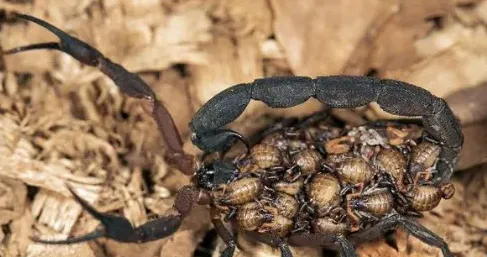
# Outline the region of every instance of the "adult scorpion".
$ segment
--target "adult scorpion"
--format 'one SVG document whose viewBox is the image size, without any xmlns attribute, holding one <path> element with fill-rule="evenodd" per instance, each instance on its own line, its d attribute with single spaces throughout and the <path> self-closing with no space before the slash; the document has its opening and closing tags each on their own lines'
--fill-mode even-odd
<svg viewBox="0 0 487 257">
<path fill-rule="evenodd" d="M 198 110 L 189 124 L 192 142 L 205 153 L 226 151 L 238 140 L 244 142 L 250 148 L 245 138 L 237 132 L 224 127 L 235 120 L 245 109 L 251 100 L 261 101 L 273 108 L 286 108 L 302 104 L 310 98 L 315 98 L 330 108 L 356 108 L 376 101 L 383 110 L 389 113 L 402 116 L 420 116 L 425 131 L 441 148 L 431 182 L 435 186 L 448 181 L 454 170 L 458 155 L 463 143 L 463 137 L 459 123 L 450 108 L 444 100 L 417 86 L 395 80 L 358 76 L 339 75 L 313 78 L 305 77 L 276 77 L 257 79 L 253 82 L 234 85 L 214 96 Z M 100 213 L 81 198 L 71 189 L 71 193 L 79 204 L 102 224 L 99 228 L 84 236 L 57 241 L 34 240 L 45 244 L 67 244 L 81 242 L 103 237 L 122 242 L 134 242 L 141 243 L 160 239 L 171 235 L 177 231 L 184 218 L 188 216 L 194 204 L 210 205 L 214 227 L 227 246 L 221 254 L 222 257 L 232 257 L 236 246 L 233 234 L 227 230 L 221 216 L 222 212 L 216 205 L 225 205 L 224 201 L 216 197 L 214 192 L 238 179 L 239 170 L 236 164 L 222 159 L 201 162 L 183 150 L 181 137 L 168 110 L 162 105 L 151 88 L 135 74 L 128 71 L 120 65 L 111 61 L 96 49 L 43 20 L 24 14 L 12 14 L 16 18 L 26 20 L 40 25 L 56 35 L 61 41 L 35 44 L 14 48 L 2 54 L 13 54 L 26 51 L 43 49 L 58 50 L 71 56 L 83 64 L 95 67 L 111 79 L 126 95 L 143 100 L 143 108 L 155 121 L 167 149 L 165 157 L 168 163 L 185 174 L 193 177 L 193 183 L 183 187 L 177 192 L 174 205 L 165 215 L 134 228 L 126 218 L 118 216 Z M 380 237 L 386 232 L 401 226 L 412 235 L 426 243 L 440 248 L 446 257 L 452 256 L 447 244 L 439 237 L 412 219 L 393 211 L 371 226 L 352 233 L 337 233 L 328 231 L 340 231 L 344 229 L 325 229 L 326 225 L 316 225 L 323 228 L 316 231 L 305 231 L 280 236 L 270 232 L 246 231 L 251 235 L 280 249 L 283 257 L 292 257 L 288 245 L 311 245 L 338 249 L 344 257 L 356 256 L 354 244 Z M 272 220 L 270 216 L 265 216 L 263 222 Z M 326 224 L 335 224 L 323 219 Z"/>
</svg>

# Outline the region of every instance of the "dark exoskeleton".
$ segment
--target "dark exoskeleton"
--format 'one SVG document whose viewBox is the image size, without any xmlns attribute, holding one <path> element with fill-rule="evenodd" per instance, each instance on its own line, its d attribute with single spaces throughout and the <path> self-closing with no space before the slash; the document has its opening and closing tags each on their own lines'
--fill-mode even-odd
<svg viewBox="0 0 487 257">
<path fill-rule="evenodd" d="M 421 116 L 423 125 L 428 134 L 442 146 L 432 183 L 436 186 L 450 179 L 463 141 L 463 137 L 459 123 L 444 100 L 419 87 L 400 81 L 358 76 L 328 76 L 315 78 L 301 77 L 278 77 L 258 79 L 253 82 L 235 85 L 219 93 L 202 106 L 193 118 L 190 124 L 192 142 L 205 153 L 228 150 L 237 140 L 246 141 L 238 132 L 223 128 L 241 114 L 252 99 L 261 101 L 274 108 L 285 108 L 295 106 L 305 102 L 310 98 L 316 98 L 330 108 L 353 108 L 376 102 L 388 113 L 403 116 Z M 189 176 L 193 176 L 193 184 L 185 186 L 178 191 L 173 208 L 164 216 L 134 228 L 126 218 L 100 213 L 82 199 L 71 189 L 73 195 L 83 208 L 101 222 L 100 228 L 85 236 L 59 241 L 47 241 L 35 239 L 39 242 L 51 244 L 63 244 L 81 242 L 103 237 L 123 242 L 145 242 L 159 239 L 172 235 L 179 227 L 182 221 L 191 211 L 193 203 L 211 205 L 212 222 L 217 232 L 227 245 L 221 256 L 226 257 L 232 256 L 236 245 L 232 234 L 224 226 L 220 212 L 216 209 L 209 191 L 221 185 L 230 183 L 236 174 L 236 168 L 233 164 L 218 160 L 198 165 L 196 159 L 183 151 L 181 138 L 167 109 L 158 101 L 154 92 L 135 74 L 131 73 L 120 65 L 112 62 L 91 46 L 44 21 L 28 15 L 13 13 L 14 17 L 30 21 L 39 24 L 59 37 L 60 42 L 43 43 L 19 47 L 3 53 L 12 54 L 29 50 L 44 49 L 54 49 L 68 54 L 84 64 L 96 67 L 115 82 L 122 91 L 129 96 L 144 100 L 144 109 L 155 119 L 167 149 L 166 156 L 167 162 Z M 347 257 L 356 256 L 353 244 L 374 239 L 395 228 L 401 226 L 414 236 L 427 243 L 441 249 L 444 256 L 452 256 L 444 240 L 410 218 L 391 212 L 372 226 L 347 235 L 340 233 L 331 234 L 304 232 L 291 235 L 284 239 L 260 234 L 254 236 L 263 241 L 280 248 L 284 257 L 292 256 L 287 244 L 299 246 L 317 246 L 338 249 L 342 255 Z"/>
</svg>

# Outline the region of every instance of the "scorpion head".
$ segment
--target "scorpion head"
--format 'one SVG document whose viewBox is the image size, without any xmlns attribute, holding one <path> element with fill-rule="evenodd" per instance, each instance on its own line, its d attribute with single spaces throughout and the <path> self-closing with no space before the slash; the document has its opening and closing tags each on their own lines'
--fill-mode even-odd
<svg viewBox="0 0 487 257">
<path fill-rule="evenodd" d="M 353 209 L 358 210 L 362 210 L 366 209 L 366 200 L 361 198 L 354 198 L 349 201 L 349 206 Z"/>
<path fill-rule="evenodd" d="M 231 181 L 237 176 L 239 170 L 236 166 L 231 163 L 220 160 L 215 160 L 201 166 L 196 172 L 194 177 L 196 184 L 200 187 L 208 190 L 212 190 L 220 185 L 229 183 Z"/>
</svg>

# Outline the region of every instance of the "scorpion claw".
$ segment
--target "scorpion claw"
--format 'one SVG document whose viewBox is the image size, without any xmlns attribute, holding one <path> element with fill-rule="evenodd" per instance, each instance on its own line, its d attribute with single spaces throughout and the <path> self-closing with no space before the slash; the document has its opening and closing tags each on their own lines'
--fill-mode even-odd
<svg viewBox="0 0 487 257">
<path fill-rule="evenodd" d="M 101 222 L 101 228 L 98 229 L 84 236 L 77 238 L 73 238 L 58 242 L 62 244 L 65 243 L 65 244 L 81 242 L 100 237 L 105 237 L 123 241 L 129 238 L 135 238 L 135 231 L 131 223 L 127 219 L 123 217 L 106 214 L 101 213 L 88 203 L 84 200 L 74 191 L 72 187 L 67 186 L 74 198 L 88 213 Z"/>
<path fill-rule="evenodd" d="M 105 214 L 99 212 L 92 206 L 84 200 L 69 186 L 67 186 L 69 190 L 75 199 L 83 208 L 85 210 L 91 214 L 91 215 L 102 223 L 106 230 L 111 227 L 115 226 L 124 227 L 130 228 L 132 231 L 132 226 L 128 220 L 122 217 Z"/>
<path fill-rule="evenodd" d="M 36 237 L 30 237 L 30 240 L 36 243 L 49 244 L 71 244 L 84 242 L 93 240 L 105 236 L 105 231 L 102 229 L 98 229 L 94 231 L 79 237 L 74 238 L 70 238 L 63 240 L 46 240 L 40 239 Z"/>
<path fill-rule="evenodd" d="M 32 16 L 24 14 L 19 14 L 15 13 L 14 17 L 30 21 L 35 23 L 45 28 L 54 34 L 60 39 L 60 43 L 53 42 L 36 44 L 19 47 L 6 51 L 7 54 L 12 54 L 25 51 L 31 50 L 46 49 L 50 49 L 59 50 L 68 54 L 84 64 L 91 66 L 98 66 L 100 59 L 104 58 L 102 54 L 97 50 L 86 43 L 76 38 L 71 36 L 53 25 L 47 22 Z"/>
<path fill-rule="evenodd" d="M 14 48 L 3 52 L 4 55 L 8 55 L 17 53 L 22 52 L 33 50 L 46 49 L 58 50 L 62 51 L 58 42 L 48 42 L 44 43 L 34 44 L 18 47 Z"/>
<path fill-rule="evenodd" d="M 95 218 L 101 222 L 101 227 L 89 233 L 79 237 L 70 238 L 63 240 L 43 240 L 38 238 L 32 237 L 31 240 L 37 243 L 54 244 L 71 244 L 83 242 L 88 241 L 102 237 L 110 238 L 116 240 L 126 241 L 136 237 L 135 231 L 129 221 L 125 218 L 111 215 L 104 214 L 99 212 L 74 192 L 73 188 L 67 186 L 74 198 L 81 206 Z"/>
</svg>

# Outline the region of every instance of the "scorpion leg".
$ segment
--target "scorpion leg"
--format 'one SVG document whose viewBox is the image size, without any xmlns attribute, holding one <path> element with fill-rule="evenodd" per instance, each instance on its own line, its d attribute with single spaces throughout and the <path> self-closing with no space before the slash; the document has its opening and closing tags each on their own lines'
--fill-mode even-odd
<svg viewBox="0 0 487 257">
<path fill-rule="evenodd" d="M 123 92 L 129 96 L 145 100 L 147 104 L 144 109 L 153 117 L 158 126 L 160 132 L 167 148 L 166 153 L 166 157 L 169 163 L 173 165 L 186 174 L 192 174 L 194 171 L 194 161 L 193 156 L 186 154 L 183 150 L 181 137 L 168 110 L 158 101 L 155 94 L 147 84 L 135 74 L 128 71 L 120 65 L 111 61 L 93 47 L 75 37 L 74 38 L 58 28 L 47 22 L 29 15 L 21 14 L 13 14 L 15 17 L 33 22 L 45 28 L 57 36 L 61 42 L 52 42 L 29 45 L 15 48 L 4 52 L 4 54 L 13 54 L 26 51 L 43 49 L 58 50 L 68 54 L 83 64 L 99 68 L 101 72 L 111 78 L 114 82 Z"/>
<path fill-rule="evenodd" d="M 186 186 L 180 189 L 177 194 L 174 205 L 171 209 L 169 209 L 166 216 L 152 220 L 138 227 L 133 227 L 126 218 L 118 216 L 100 213 L 94 208 L 74 192 L 74 190 L 68 186 L 68 188 L 77 202 L 94 217 L 101 222 L 101 226 L 94 231 L 83 236 L 75 238 L 70 238 L 65 240 L 51 241 L 33 238 L 33 241 L 48 244 L 69 244 L 83 242 L 102 237 L 105 237 L 120 242 L 139 243 L 157 240 L 172 235 L 179 227 L 183 218 L 187 216 L 190 212 L 194 202 L 204 204 L 206 203 L 199 190 L 191 186 Z"/>
<path fill-rule="evenodd" d="M 397 214 L 391 214 L 385 217 L 372 227 L 366 228 L 350 235 L 349 238 L 352 242 L 357 243 L 372 241 L 383 236 L 387 232 L 394 230 L 398 226 Z"/>
<path fill-rule="evenodd" d="M 244 236 L 248 238 L 268 245 L 274 247 L 279 248 L 281 252 L 281 257 L 293 257 L 293 255 L 288 245 L 284 240 L 277 236 L 268 234 L 264 234 L 258 233 L 254 231 L 242 231 Z"/>
<path fill-rule="evenodd" d="M 230 206 L 229 208 L 230 210 L 228 214 L 224 217 L 225 222 L 227 222 L 231 220 L 236 214 L 238 210 L 238 208 L 233 206 Z"/>
<path fill-rule="evenodd" d="M 302 246 L 306 246 L 323 247 L 331 249 L 338 250 L 342 257 L 356 257 L 358 256 L 355 251 L 355 248 L 351 241 L 347 239 L 344 235 L 328 235 L 317 233 L 299 233 L 290 236 L 289 241 L 291 245 Z"/>
<path fill-rule="evenodd" d="M 453 257 L 453 255 L 450 251 L 448 246 L 444 240 L 425 227 L 413 220 L 409 218 L 398 216 L 398 220 L 399 224 L 403 226 L 408 232 L 425 243 L 434 246 L 438 248 L 442 251 L 444 257 Z"/>
<path fill-rule="evenodd" d="M 358 257 L 357 252 L 356 254 L 355 248 L 351 242 L 342 235 L 338 236 L 337 236 L 336 240 L 340 247 L 340 253 L 342 257 Z"/>
<path fill-rule="evenodd" d="M 223 223 L 221 219 L 220 212 L 213 206 L 211 209 L 211 215 L 212 223 L 217 233 L 222 239 L 226 244 L 227 246 L 221 254 L 220 256 L 223 257 L 231 257 L 234 255 L 235 247 L 236 249 L 236 244 L 234 239 L 232 235 L 226 228 Z"/>
<path fill-rule="evenodd" d="M 281 251 L 281 257 L 293 257 L 293 255 L 288 245 L 283 242 L 279 243 L 279 246 L 278 246 Z"/>
<path fill-rule="evenodd" d="M 447 245 L 444 240 L 439 237 L 429 230 L 412 219 L 405 217 L 396 213 L 391 213 L 390 215 L 384 218 L 375 225 L 371 227 L 350 235 L 350 239 L 355 243 L 359 243 L 368 241 L 372 241 L 378 238 L 383 236 L 385 233 L 394 230 L 399 224 L 403 227 L 411 234 L 422 241 L 430 245 L 440 248 L 442 252 L 444 257 L 453 257 Z"/>
</svg>

